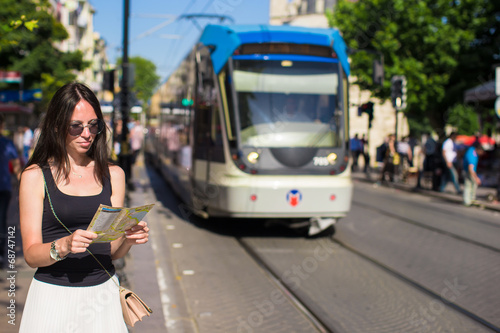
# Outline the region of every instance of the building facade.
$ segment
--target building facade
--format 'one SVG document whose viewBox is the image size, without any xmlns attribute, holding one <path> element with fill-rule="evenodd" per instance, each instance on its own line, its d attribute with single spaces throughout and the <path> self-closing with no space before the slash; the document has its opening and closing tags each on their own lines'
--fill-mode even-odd
<svg viewBox="0 0 500 333">
<path fill-rule="evenodd" d="M 56 43 L 55 46 L 62 52 L 73 52 L 78 50 L 82 52 L 84 60 L 90 62 L 91 66 L 86 69 L 82 72 L 75 73 L 77 76 L 77 80 L 86 84 L 95 92 L 100 99 L 103 99 L 102 84 L 104 71 L 108 68 L 108 63 L 106 53 L 106 43 L 94 29 L 93 22 L 93 18 L 95 11 L 88 0 L 50 0 L 53 10 L 53 15 L 65 28 L 70 36 L 66 40 Z"/>
</svg>

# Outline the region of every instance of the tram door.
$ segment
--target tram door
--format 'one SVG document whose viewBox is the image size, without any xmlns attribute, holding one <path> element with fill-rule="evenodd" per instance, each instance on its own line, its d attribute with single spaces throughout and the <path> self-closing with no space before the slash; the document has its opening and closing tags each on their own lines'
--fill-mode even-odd
<svg viewBox="0 0 500 333">
<path fill-rule="evenodd" d="M 212 65 L 207 48 L 198 52 L 196 59 L 197 85 L 197 99 L 194 122 L 193 166 L 192 179 L 193 197 L 192 199 L 194 208 L 201 210 L 205 208 L 210 200 L 213 200 L 217 192 L 216 185 L 217 187 L 214 165 L 224 163 L 224 155 L 222 137 L 221 124 L 219 112 L 218 91 L 214 78 Z"/>
</svg>

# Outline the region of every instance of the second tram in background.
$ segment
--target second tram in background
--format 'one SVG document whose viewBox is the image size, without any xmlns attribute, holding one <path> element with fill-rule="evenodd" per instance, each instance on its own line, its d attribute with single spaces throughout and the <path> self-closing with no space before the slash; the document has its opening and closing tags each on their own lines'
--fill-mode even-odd
<svg viewBox="0 0 500 333">
<path fill-rule="evenodd" d="M 346 46 L 339 32 L 334 29 L 315 29 L 287 26 L 235 26 L 208 25 L 197 43 L 175 71 L 156 93 L 152 100 L 161 100 L 160 114 L 150 122 L 150 129 L 146 141 L 146 153 L 149 160 L 156 164 L 177 194 L 195 214 L 205 217 L 264 218 L 287 223 L 306 222 L 309 226 L 309 234 L 315 234 L 326 229 L 333 230 L 333 224 L 350 210 L 352 195 L 352 184 L 349 166 L 348 93 L 349 66 Z"/>
</svg>

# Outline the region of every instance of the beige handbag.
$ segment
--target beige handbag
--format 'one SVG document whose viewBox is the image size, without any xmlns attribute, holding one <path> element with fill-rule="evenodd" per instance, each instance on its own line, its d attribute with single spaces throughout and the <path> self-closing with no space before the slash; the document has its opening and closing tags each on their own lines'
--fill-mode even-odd
<svg viewBox="0 0 500 333">
<path fill-rule="evenodd" d="M 113 282 L 116 284 L 120 291 L 120 301 L 122 309 L 123 317 L 126 324 L 133 327 L 137 321 L 142 321 L 142 318 L 147 315 L 148 317 L 153 312 L 151 308 L 138 296 L 132 291 L 122 287 L 114 280 L 110 274 L 98 259 L 87 249 L 86 251 L 92 256 L 105 271 Z M 50 197 L 46 183 L 44 177 L 44 182 L 45 188 L 52 212 L 54 216 L 61 225 L 71 234 L 72 233 L 59 219 L 54 210 Z"/>
<path fill-rule="evenodd" d="M 124 319 L 127 325 L 133 327 L 137 321 L 142 321 L 142 317 L 149 316 L 153 312 L 151 308 L 141 299 L 133 292 L 127 289 L 120 286 L 120 300 Z"/>
</svg>

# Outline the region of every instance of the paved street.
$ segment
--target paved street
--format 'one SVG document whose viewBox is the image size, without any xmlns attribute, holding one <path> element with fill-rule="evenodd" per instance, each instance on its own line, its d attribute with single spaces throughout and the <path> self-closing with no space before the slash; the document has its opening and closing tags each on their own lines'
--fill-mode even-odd
<svg viewBox="0 0 500 333">
<path fill-rule="evenodd" d="M 498 206 L 484 202 L 476 207 L 462 207 L 460 198 L 450 193 L 413 192 L 407 185 L 379 186 L 361 174 L 354 174 L 355 189 L 352 209 L 348 216 L 338 223 L 334 237 L 305 238 L 301 233 L 278 226 L 267 226 L 255 221 L 213 220 L 207 221 L 187 215 L 182 205 L 154 169 L 144 166 L 141 159 L 133 170 L 135 188 L 128 197 L 130 207 L 153 202 L 157 204 L 147 218 L 151 228 L 151 237 L 148 245 L 135 247 L 126 258 L 124 267 L 120 271 L 122 282 L 140 295 L 154 310 L 151 317 L 131 328 L 131 332 L 391 332 L 492 332 L 500 329 L 500 296 L 498 287 L 500 251 L 498 244 L 500 228 Z M 2 332 L 16 332 L 33 271 L 23 261 L 16 203 L 13 199 L 9 223 L 16 228 L 16 266 L 1 271 Z M 489 189 L 481 191 L 481 198 Z"/>
</svg>

